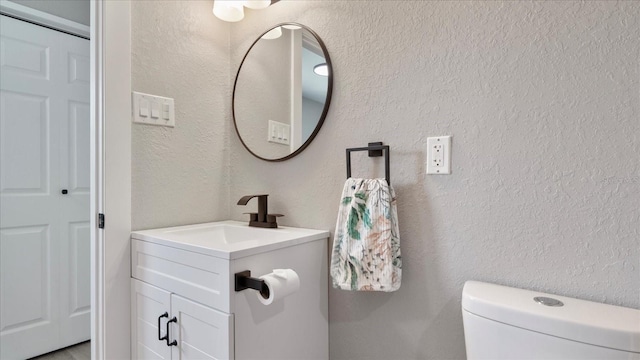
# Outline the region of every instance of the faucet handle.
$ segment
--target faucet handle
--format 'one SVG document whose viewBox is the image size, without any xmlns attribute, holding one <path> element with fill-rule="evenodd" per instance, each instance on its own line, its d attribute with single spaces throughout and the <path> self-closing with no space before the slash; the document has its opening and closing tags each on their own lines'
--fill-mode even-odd
<svg viewBox="0 0 640 360">
<path fill-rule="evenodd" d="M 245 212 L 242 214 L 246 214 L 250 215 L 250 221 L 257 221 L 258 219 L 258 213 L 256 212 Z"/>
<path fill-rule="evenodd" d="M 270 223 L 277 223 L 277 217 L 281 217 L 285 215 L 281 214 L 267 214 L 267 222 Z"/>
</svg>

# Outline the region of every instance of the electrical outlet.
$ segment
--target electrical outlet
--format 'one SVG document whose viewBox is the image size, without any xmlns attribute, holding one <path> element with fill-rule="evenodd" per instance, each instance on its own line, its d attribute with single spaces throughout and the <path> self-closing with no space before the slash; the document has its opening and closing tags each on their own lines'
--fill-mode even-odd
<svg viewBox="0 0 640 360">
<path fill-rule="evenodd" d="M 439 137 L 431 137 L 427 138 L 427 159 L 426 174 L 438 174 L 442 175 L 451 173 L 451 136 L 443 136 Z"/>
</svg>

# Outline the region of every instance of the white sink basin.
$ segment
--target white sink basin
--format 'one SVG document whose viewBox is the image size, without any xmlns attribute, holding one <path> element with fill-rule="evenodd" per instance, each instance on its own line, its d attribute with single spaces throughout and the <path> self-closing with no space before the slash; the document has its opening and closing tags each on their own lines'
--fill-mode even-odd
<svg viewBox="0 0 640 360">
<path fill-rule="evenodd" d="M 269 240 L 280 239 L 289 235 L 288 230 L 278 229 L 269 229 L 250 227 L 242 225 L 223 223 L 208 223 L 175 228 L 169 228 L 164 231 L 168 236 L 200 242 L 230 244 L 247 241 L 256 240 Z"/>
<path fill-rule="evenodd" d="M 283 227 L 272 229 L 249 227 L 246 222 L 232 221 L 215 222 L 132 232 L 132 238 L 141 240 L 150 241 L 174 247 L 227 259 L 234 259 L 320 239 L 329 238 L 329 232 L 325 231 L 299 228 Z"/>
</svg>

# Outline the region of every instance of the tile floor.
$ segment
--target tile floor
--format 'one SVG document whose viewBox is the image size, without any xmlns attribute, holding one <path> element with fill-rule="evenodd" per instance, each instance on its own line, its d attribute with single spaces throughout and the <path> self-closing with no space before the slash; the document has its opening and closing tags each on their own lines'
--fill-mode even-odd
<svg viewBox="0 0 640 360">
<path fill-rule="evenodd" d="M 29 359 L 32 360 L 91 360 L 91 353 L 90 340 L 76 345 L 65 348 L 49 353 L 36 357 Z"/>
</svg>

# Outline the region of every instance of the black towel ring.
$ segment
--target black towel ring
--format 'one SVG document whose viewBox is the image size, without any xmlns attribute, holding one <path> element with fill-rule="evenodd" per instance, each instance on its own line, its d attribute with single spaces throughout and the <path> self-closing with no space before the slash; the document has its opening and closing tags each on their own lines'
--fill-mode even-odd
<svg viewBox="0 0 640 360">
<path fill-rule="evenodd" d="M 382 156 L 384 150 L 385 162 L 385 178 L 388 185 L 390 185 L 390 172 L 389 157 L 390 147 L 387 145 L 385 145 L 381 142 L 374 142 L 370 143 L 369 142 L 367 147 L 353 148 L 346 148 L 346 156 L 347 178 L 351 178 L 351 160 L 350 156 L 352 151 L 368 151 L 368 157 L 378 157 Z"/>
</svg>

